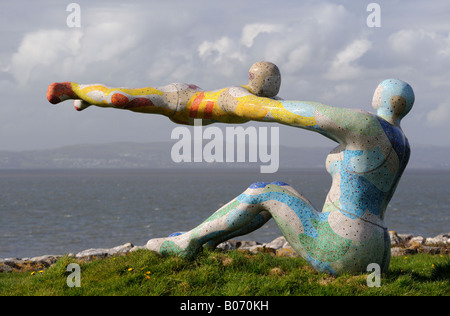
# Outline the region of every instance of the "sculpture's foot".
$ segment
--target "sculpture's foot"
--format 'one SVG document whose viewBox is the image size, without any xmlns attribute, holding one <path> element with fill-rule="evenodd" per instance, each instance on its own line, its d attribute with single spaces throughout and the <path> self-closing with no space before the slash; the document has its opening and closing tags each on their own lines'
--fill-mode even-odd
<svg viewBox="0 0 450 316">
<path fill-rule="evenodd" d="M 152 239 L 147 242 L 146 247 L 147 249 L 163 256 L 168 256 L 172 255 L 182 257 L 188 259 L 193 259 L 196 255 L 201 249 L 200 245 L 196 241 L 189 240 L 182 235 L 178 235 L 173 237 Z"/>
<path fill-rule="evenodd" d="M 83 100 L 75 100 L 74 102 L 74 106 L 77 111 L 82 111 L 92 105 L 88 103 Z"/>
<path fill-rule="evenodd" d="M 48 101 L 53 104 L 56 104 L 69 99 L 76 99 L 78 98 L 75 92 L 73 91 L 72 86 L 70 82 L 65 82 L 61 83 L 53 83 L 48 87 L 47 96 Z"/>
</svg>

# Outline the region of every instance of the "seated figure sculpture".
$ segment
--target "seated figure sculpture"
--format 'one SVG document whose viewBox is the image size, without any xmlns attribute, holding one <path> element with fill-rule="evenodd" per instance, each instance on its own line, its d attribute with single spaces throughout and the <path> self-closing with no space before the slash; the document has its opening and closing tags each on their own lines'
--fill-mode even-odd
<svg viewBox="0 0 450 316">
<path fill-rule="evenodd" d="M 53 105 L 68 99 L 74 99 L 76 110 L 83 110 L 91 105 L 131 110 L 136 112 L 162 114 L 170 118 L 173 122 L 193 125 L 194 119 L 201 118 L 204 125 L 216 122 L 229 123 L 242 123 L 251 121 L 275 122 L 316 132 L 336 142 L 338 146 L 330 152 L 326 160 L 326 168 L 332 178 L 332 184 L 321 212 L 316 209 L 308 200 L 289 185 L 280 181 L 269 183 L 259 182 L 251 184 L 248 189 L 214 213 L 202 223 L 190 231 L 148 241 L 147 248 L 163 255 L 176 255 L 191 259 L 204 247 L 214 247 L 227 240 L 256 230 L 272 218 L 294 250 L 318 271 L 336 275 L 343 273 L 364 273 L 370 263 L 376 263 L 386 272 L 390 261 L 390 238 L 384 222 L 384 214 L 409 159 L 410 149 L 408 142 L 400 126 L 400 121 L 412 108 L 414 101 L 413 89 L 405 82 L 395 79 L 384 80 L 377 86 L 372 102 L 376 114 L 360 110 L 329 106 L 318 102 L 286 101 L 277 97 L 281 82 L 280 70 L 271 62 L 258 62 L 250 68 L 248 85 L 230 87 L 213 91 L 204 91 L 195 85 L 174 83 L 160 88 L 147 87 L 138 89 L 112 88 L 100 84 L 84 85 L 71 82 L 54 83 L 49 86 L 47 97 Z"/>
</svg>

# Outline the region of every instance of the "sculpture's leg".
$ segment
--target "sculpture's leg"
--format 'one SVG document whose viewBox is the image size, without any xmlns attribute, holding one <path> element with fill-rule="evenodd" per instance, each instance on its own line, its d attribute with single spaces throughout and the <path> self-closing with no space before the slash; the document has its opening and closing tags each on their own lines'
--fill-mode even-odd
<svg viewBox="0 0 450 316">
<path fill-rule="evenodd" d="M 218 236 L 204 244 L 204 247 L 211 249 L 214 249 L 221 243 L 236 237 L 246 235 L 258 229 L 264 225 L 268 221 L 272 218 L 270 212 L 265 211 L 261 211 L 249 224 L 245 225 L 240 229 L 234 231 L 229 234 L 225 234 L 222 236 Z"/>
<path fill-rule="evenodd" d="M 162 254 L 173 254 L 191 258 L 198 252 L 205 243 L 209 243 L 215 245 L 229 238 L 250 232 L 260 227 L 271 218 L 275 220 L 285 238 L 301 256 L 308 260 L 308 254 L 299 237 L 303 234 L 317 238 L 317 232 L 314 227 L 316 222 L 326 221 L 326 216 L 317 212 L 309 202 L 289 186 L 281 182 L 265 183 L 260 182 L 252 185 L 243 193 L 235 199 L 220 209 L 204 222 L 192 230 L 177 236 L 150 240 L 147 244 L 147 248 Z"/>
<path fill-rule="evenodd" d="M 262 207 L 240 203 L 239 196 L 218 210 L 201 224 L 195 228 L 189 231 L 177 236 L 149 240 L 146 247 L 151 250 L 164 255 L 172 254 L 188 258 L 193 258 L 205 243 L 210 247 L 214 247 L 220 243 L 234 237 L 246 234 L 257 229 L 266 223 L 271 217 L 270 213 L 265 211 Z M 244 193 L 252 190 L 250 186 Z"/>
<path fill-rule="evenodd" d="M 264 225 L 268 221 L 273 217 L 270 212 L 266 210 L 262 210 L 248 225 L 244 225 L 241 229 L 236 230 L 227 235 L 225 235 L 220 238 L 216 238 L 210 241 L 204 245 L 210 248 L 214 248 L 218 245 L 223 242 L 231 239 L 235 237 L 242 236 L 250 233 L 256 230 Z M 271 182 L 272 186 L 274 184 L 282 186 L 286 190 L 299 197 L 301 196 L 295 189 L 285 183 L 279 182 Z M 262 187 L 267 185 L 267 183 L 253 183 L 247 191 L 251 193 L 255 193 L 256 192 L 254 188 Z"/>
</svg>

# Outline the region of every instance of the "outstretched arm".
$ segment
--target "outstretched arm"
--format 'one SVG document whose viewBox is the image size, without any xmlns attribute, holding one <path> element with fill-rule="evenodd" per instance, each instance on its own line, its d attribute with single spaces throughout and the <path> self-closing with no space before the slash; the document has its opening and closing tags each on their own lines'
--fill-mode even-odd
<svg viewBox="0 0 450 316">
<path fill-rule="evenodd" d="M 75 109 L 82 110 L 91 105 L 131 110 L 135 112 L 161 114 L 167 116 L 175 123 L 193 125 L 195 119 L 203 119 L 203 125 L 215 122 L 232 123 L 244 123 L 250 121 L 276 122 L 282 124 L 318 132 L 339 143 L 345 143 L 353 133 L 356 138 L 359 133 L 355 128 L 369 123 L 374 117 L 365 112 L 329 106 L 316 102 L 286 101 L 273 98 L 259 97 L 250 92 L 247 87 L 234 87 L 213 91 L 203 91 L 195 85 L 179 84 L 171 84 L 164 87 L 156 88 L 149 87 L 136 89 L 122 88 L 113 88 L 98 84 L 90 85 L 82 85 L 71 82 L 64 83 L 54 83 L 48 87 L 47 99 L 54 104 L 70 99 L 75 99 Z"/>
<path fill-rule="evenodd" d="M 380 123 L 375 115 L 365 111 L 326 105 L 318 102 L 276 100 L 271 98 L 258 97 L 243 90 L 231 90 L 226 93 L 233 94 L 234 106 L 226 109 L 231 113 L 245 120 L 273 122 L 317 132 L 334 141 L 347 146 L 352 147 L 363 140 L 365 143 L 369 138 L 376 137 L 380 132 Z"/>
<path fill-rule="evenodd" d="M 54 83 L 49 86 L 47 94 L 47 98 L 53 105 L 69 99 L 75 100 L 74 106 L 78 110 L 82 110 L 91 105 L 102 107 L 108 107 L 128 110 L 145 113 L 152 113 L 170 116 L 176 112 L 180 103 L 178 91 L 179 91 L 179 84 L 173 84 L 163 87 L 157 88 L 149 87 L 136 89 L 124 88 L 113 88 L 98 84 L 83 85 L 72 82 L 66 82 L 62 83 Z M 185 90 L 188 98 L 193 95 L 198 87 L 192 86 Z"/>
</svg>

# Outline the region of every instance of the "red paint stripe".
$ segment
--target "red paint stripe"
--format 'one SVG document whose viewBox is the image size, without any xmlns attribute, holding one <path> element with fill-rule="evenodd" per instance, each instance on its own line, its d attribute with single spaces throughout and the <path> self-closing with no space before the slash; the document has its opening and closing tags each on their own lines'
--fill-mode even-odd
<svg viewBox="0 0 450 316">
<path fill-rule="evenodd" d="M 204 98 L 204 94 L 203 92 L 199 94 L 194 101 L 190 109 L 190 114 L 188 115 L 192 118 L 197 118 L 198 114 L 198 110 L 200 105 Z"/>
<path fill-rule="evenodd" d="M 207 119 L 211 119 L 212 118 L 212 114 L 214 105 L 214 102 L 212 101 L 208 101 L 205 108 L 204 113 L 204 114 L 203 118 Z"/>
</svg>

